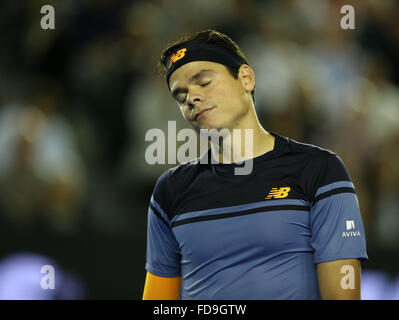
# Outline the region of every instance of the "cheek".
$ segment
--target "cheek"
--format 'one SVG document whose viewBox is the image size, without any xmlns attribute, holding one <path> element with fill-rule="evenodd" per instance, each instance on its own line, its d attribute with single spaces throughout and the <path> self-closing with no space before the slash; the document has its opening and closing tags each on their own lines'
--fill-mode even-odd
<svg viewBox="0 0 399 320">
<path fill-rule="evenodd" d="M 221 83 L 223 84 L 218 85 L 214 87 L 211 93 L 211 96 L 219 98 L 217 99 L 219 100 L 225 100 L 229 98 L 229 94 L 231 94 L 231 91 L 228 85 Z"/>
<path fill-rule="evenodd" d="M 183 117 L 190 125 L 194 127 L 195 130 L 198 125 L 197 124 L 197 123 L 191 120 L 190 120 L 192 116 L 191 111 L 188 107 L 182 107 L 184 108 L 180 108 L 181 114 L 182 112 Z"/>
<path fill-rule="evenodd" d="M 183 107 L 185 108 L 180 108 L 180 110 L 184 118 L 188 121 L 189 121 L 190 115 L 190 111 L 188 107 Z"/>
<path fill-rule="evenodd" d="M 178 103 L 177 105 L 178 106 L 180 113 L 181 111 L 182 116 L 186 119 L 187 117 L 187 113 L 186 109 L 188 108 L 181 107 Z"/>
<path fill-rule="evenodd" d="M 223 106 L 224 105 L 232 107 L 235 103 L 236 105 L 241 96 L 241 92 L 239 87 L 233 83 L 229 82 L 231 81 L 225 80 L 227 81 L 220 81 L 219 85 L 215 86 L 212 91 L 212 95 L 215 99 L 217 97 L 219 104 L 220 102 Z"/>
</svg>

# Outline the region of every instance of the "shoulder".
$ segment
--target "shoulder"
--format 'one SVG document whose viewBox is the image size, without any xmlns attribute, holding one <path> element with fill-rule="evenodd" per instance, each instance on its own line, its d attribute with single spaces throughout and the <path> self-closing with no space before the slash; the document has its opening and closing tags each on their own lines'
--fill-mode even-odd
<svg viewBox="0 0 399 320">
<path fill-rule="evenodd" d="M 199 159 L 195 159 L 188 162 L 182 163 L 163 172 L 157 180 L 154 188 L 152 197 L 167 214 L 172 217 L 173 215 L 177 197 L 186 187 L 188 183 L 194 179 L 200 169 Z"/>
<path fill-rule="evenodd" d="M 312 144 L 300 142 L 290 138 L 284 137 L 285 141 L 281 154 L 281 160 L 285 159 L 287 170 L 292 172 L 299 180 L 303 189 L 307 193 L 308 199 L 312 199 L 319 189 L 328 185 L 339 183 L 347 185 L 353 186 L 350 175 L 343 161 L 338 154 L 331 150 Z"/>
<path fill-rule="evenodd" d="M 287 156 L 292 155 L 297 156 L 298 160 L 301 160 L 306 163 L 307 166 L 313 166 L 313 172 L 319 169 L 321 170 L 327 167 L 333 168 L 334 167 L 343 167 L 345 166 L 341 158 L 334 151 L 312 144 L 297 141 L 287 137 L 283 137 L 286 141 L 283 150 L 283 156 Z"/>
<path fill-rule="evenodd" d="M 288 153 L 301 154 L 306 155 L 312 157 L 316 157 L 319 161 L 320 159 L 318 158 L 326 158 L 332 155 L 336 155 L 336 153 L 328 149 L 312 144 L 308 143 L 300 142 L 291 138 L 285 137 L 283 138 L 286 140 L 286 144 L 284 149 L 284 153 Z"/>
<path fill-rule="evenodd" d="M 157 180 L 156 187 L 169 187 L 172 185 L 176 187 L 177 185 L 184 184 L 185 180 L 186 180 L 191 176 L 195 174 L 199 168 L 199 159 L 197 158 L 188 162 L 182 163 L 165 171 Z"/>
</svg>

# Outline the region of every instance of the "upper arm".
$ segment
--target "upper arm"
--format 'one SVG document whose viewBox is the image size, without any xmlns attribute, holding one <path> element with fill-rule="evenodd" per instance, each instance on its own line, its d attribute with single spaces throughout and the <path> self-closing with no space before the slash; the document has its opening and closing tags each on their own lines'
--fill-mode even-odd
<svg viewBox="0 0 399 320">
<path fill-rule="evenodd" d="M 344 259 L 357 258 L 364 261 L 368 258 L 366 250 L 365 232 L 364 228 L 358 200 L 355 188 L 343 163 L 338 156 L 329 156 L 327 161 L 316 183 L 315 192 L 310 210 L 310 224 L 312 236 L 311 240 L 311 244 L 314 250 L 315 263 Z"/>
<path fill-rule="evenodd" d="M 360 260 L 366 261 L 368 257 L 366 250 L 365 232 L 355 188 L 348 172 L 342 160 L 336 155 L 329 155 L 315 183 L 315 190 L 310 211 L 310 225 L 312 234 L 311 245 L 314 250 L 314 260 L 317 265 L 317 272 L 321 297 L 325 299 L 360 299 L 360 283 L 361 269 Z"/>
<path fill-rule="evenodd" d="M 342 259 L 340 260 L 330 261 L 317 264 L 317 271 L 320 293 L 322 299 L 347 300 L 361 300 L 361 267 L 359 259 Z"/>
<path fill-rule="evenodd" d="M 153 274 L 149 272 L 147 272 L 146 278 L 143 295 L 143 300 L 179 300 L 179 295 L 181 283 L 181 277 L 160 277 Z"/>
<path fill-rule="evenodd" d="M 162 175 L 156 184 L 153 194 L 151 198 L 148 210 L 147 240 L 146 257 L 146 270 L 161 277 L 177 277 L 181 276 L 180 256 L 180 246 L 171 227 L 171 221 L 172 217 L 168 212 L 174 211 L 170 204 L 172 197 L 167 193 L 168 185 L 165 181 L 165 175 Z"/>
</svg>

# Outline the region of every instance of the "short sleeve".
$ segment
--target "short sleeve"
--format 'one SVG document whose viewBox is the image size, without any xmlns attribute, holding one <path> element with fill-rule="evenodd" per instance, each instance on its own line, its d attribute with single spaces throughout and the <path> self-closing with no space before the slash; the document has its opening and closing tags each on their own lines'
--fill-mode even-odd
<svg viewBox="0 0 399 320">
<path fill-rule="evenodd" d="M 163 174 L 158 180 L 155 186 L 148 210 L 147 240 L 146 257 L 146 270 L 157 276 L 166 277 L 171 277 L 180 276 L 180 255 L 178 242 L 175 238 L 170 226 L 171 224 L 168 214 L 164 211 L 164 207 L 170 207 L 170 204 L 162 204 L 168 201 L 169 194 L 167 186 L 167 174 Z"/>
<path fill-rule="evenodd" d="M 314 250 L 314 262 L 318 263 L 342 259 L 351 259 L 355 258 L 359 259 L 363 262 L 367 261 L 366 243 L 364 227 L 355 188 L 352 182 L 349 174 L 342 160 L 335 154 L 329 154 L 317 182 L 310 211 L 311 245 Z"/>
</svg>

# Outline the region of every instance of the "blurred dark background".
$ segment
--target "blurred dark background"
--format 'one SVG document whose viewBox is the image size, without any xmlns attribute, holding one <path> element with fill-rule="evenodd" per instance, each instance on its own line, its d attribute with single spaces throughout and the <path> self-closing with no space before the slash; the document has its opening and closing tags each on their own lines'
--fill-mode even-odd
<svg viewBox="0 0 399 320">
<path fill-rule="evenodd" d="M 167 43 L 187 33 L 213 28 L 230 35 L 244 51 L 256 76 L 256 107 L 261 122 L 266 129 L 297 140 L 333 150 L 344 160 L 356 187 L 366 232 L 369 260 L 363 267 L 363 299 L 399 299 L 399 27 L 399 1 L 383 0 L 346 1 L 288 0 L 251 1 L 233 0 L 172 0 L 132 1 L 92 0 L 30 1 L 2 1 L 0 7 L 0 298 L 140 299 L 144 287 L 147 208 L 156 179 L 171 165 L 149 165 L 145 160 L 145 132 L 153 127 L 167 131 L 167 120 L 177 121 L 178 130 L 187 126 L 169 94 L 164 79 L 156 76 L 155 68 L 160 53 Z M 45 263 L 56 265 L 56 290 L 43 296 L 43 289 L 35 289 L 38 282 L 23 280 Z M 355 30 L 342 30 L 340 8 L 348 3 L 355 8 Z M 40 8 L 47 4 L 55 8 L 55 30 L 42 30 Z"/>
</svg>

